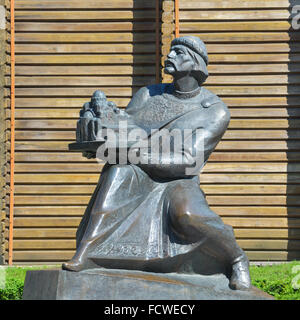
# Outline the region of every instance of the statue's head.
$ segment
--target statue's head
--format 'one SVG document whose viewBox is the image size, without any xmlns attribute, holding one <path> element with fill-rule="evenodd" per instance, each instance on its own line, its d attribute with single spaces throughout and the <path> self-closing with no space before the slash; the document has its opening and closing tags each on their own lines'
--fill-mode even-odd
<svg viewBox="0 0 300 320">
<path fill-rule="evenodd" d="M 171 42 L 171 46 L 170 51 L 165 62 L 165 73 L 175 76 L 180 73 L 185 74 L 189 73 L 196 78 L 199 84 L 201 84 L 205 81 L 208 76 L 208 72 L 207 68 L 208 62 L 208 57 L 206 48 L 204 42 L 200 38 L 193 36 L 184 36 L 176 38 Z"/>
<path fill-rule="evenodd" d="M 93 94 L 91 100 L 92 105 L 95 106 L 106 106 L 107 102 L 106 95 L 100 90 L 96 90 Z"/>
</svg>

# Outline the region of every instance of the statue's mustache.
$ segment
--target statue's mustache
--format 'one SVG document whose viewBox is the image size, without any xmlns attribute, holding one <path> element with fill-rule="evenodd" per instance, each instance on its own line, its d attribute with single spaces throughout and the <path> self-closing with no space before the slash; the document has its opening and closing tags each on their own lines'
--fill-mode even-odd
<svg viewBox="0 0 300 320">
<path fill-rule="evenodd" d="M 176 66 L 175 62 L 169 59 L 168 58 L 165 62 L 165 66 L 173 66 L 176 70 Z"/>
</svg>

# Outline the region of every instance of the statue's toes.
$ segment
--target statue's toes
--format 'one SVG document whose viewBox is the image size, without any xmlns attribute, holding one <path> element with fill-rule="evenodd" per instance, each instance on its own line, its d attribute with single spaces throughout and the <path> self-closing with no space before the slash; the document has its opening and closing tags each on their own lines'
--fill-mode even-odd
<svg viewBox="0 0 300 320">
<path fill-rule="evenodd" d="M 70 260 L 71 261 L 62 264 L 62 269 L 65 270 L 69 271 L 78 272 L 82 270 L 83 270 L 84 266 L 83 263 L 78 262 Z"/>
<path fill-rule="evenodd" d="M 236 279 L 230 279 L 229 287 L 233 290 L 247 290 L 251 288 L 251 283 L 250 278 L 248 281 L 244 279 L 242 280 L 238 279 L 234 278 Z"/>
</svg>

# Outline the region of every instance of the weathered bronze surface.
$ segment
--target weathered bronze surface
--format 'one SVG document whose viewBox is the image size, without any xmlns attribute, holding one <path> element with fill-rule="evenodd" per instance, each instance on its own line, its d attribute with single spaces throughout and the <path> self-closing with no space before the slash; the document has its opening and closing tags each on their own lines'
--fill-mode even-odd
<svg viewBox="0 0 300 320">
<path fill-rule="evenodd" d="M 141 128 L 146 132 L 149 140 L 155 133 L 165 130 L 191 131 L 187 139 L 183 139 L 181 149 L 172 149 L 167 153 L 159 153 L 159 162 L 153 160 L 157 154 L 150 148 L 146 153 L 144 149 L 134 148 L 139 157 L 139 163 L 106 163 L 97 186 L 86 210 L 77 232 L 77 252 L 70 261 L 63 264 L 63 269 L 73 271 L 101 267 L 115 269 L 128 269 L 152 272 L 176 272 L 196 274 L 209 274 L 220 272 L 228 274 L 230 289 L 250 289 L 249 263 L 245 254 L 236 242 L 232 227 L 225 225 L 219 216 L 209 208 L 204 194 L 200 188 L 199 173 L 225 132 L 230 120 L 229 110 L 219 97 L 202 86 L 208 75 L 207 69 L 208 57 L 204 43 L 198 37 L 184 36 L 173 40 L 170 52 L 165 63 L 165 72 L 173 76 L 174 80 L 172 84 L 159 84 L 141 88 L 133 97 L 125 111 L 121 111 L 111 102 L 107 102 L 105 95 L 100 91 L 95 92 L 90 102 L 84 105 L 77 126 L 77 143 L 70 145 L 70 149 L 83 151 L 86 157 L 95 157 L 97 148 L 107 140 L 101 129 L 109 128 L 118 132 L 118 122 L 126 120 L 130 129 Z M 203 156 L 200 165 L 195 165 L 195 156 L 198 152 Z M 191 142 L 188 147 L 184 145 L 188 138 Z M 177 158 L 183 158 L 183 162 L 178 164 Z M 191 173 L 187 174 L 187 169 L 194 168 Z M 127 148 L 133 146 L 128 143 Z"/>
</svg>

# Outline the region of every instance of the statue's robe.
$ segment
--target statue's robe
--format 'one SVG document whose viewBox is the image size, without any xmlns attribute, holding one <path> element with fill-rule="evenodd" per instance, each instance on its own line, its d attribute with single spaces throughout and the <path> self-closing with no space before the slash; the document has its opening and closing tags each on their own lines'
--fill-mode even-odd
<svg viewBox="0 0 300 320">
<path fill-rule="evenodd" d="M 216 232 L 217 236 L 227 233 L 233 234 L 231 227 L 224 225 L 218 215 L 209 210 L 205 197 L 199 186 L 199 171 L 204 165 L 224 133 L 230 120 L 230 114 L 225 104 L 214 94 L 202 87 L 200 93 L 195 97 L 187 99 L 176 98 L 172 93 L 174 89 L 172 84 L 161 84 L 142 88 L 136 94 L 126 109 L 127 113 L 133 117 L 138 125 L 150 133 L 150 129 L 191 129 L 193 140 L 192 147 L 186 149 L 182 148 L 183 164 L 171 164 L 145 164 L 105 165 L 99 181 L 81 222 L 77 232 L 77 249 L 84 241 L 89 243 L 85 263 L 85 268 L 91 268 L 97 266 L 125 269 L 133 269 L 162 272 L 178 271 L 183 264 L 205 243 L 205 237 L 194 240 L 188 239 L 176 226 L 176 222 L 171 219 L 174 203 L 180 202 L 177 207 L 184 203 L 193 203 Z M 185 169 L 191 165 L 192 152 L 204 150 L 204 157 L 200 167 L 191 175 L 186 175 Z M 196 136 L 196 129 L 200 129 L 200 135 Z M 177 156 L 171 152 L 171 157 Z"/>
</svg>

